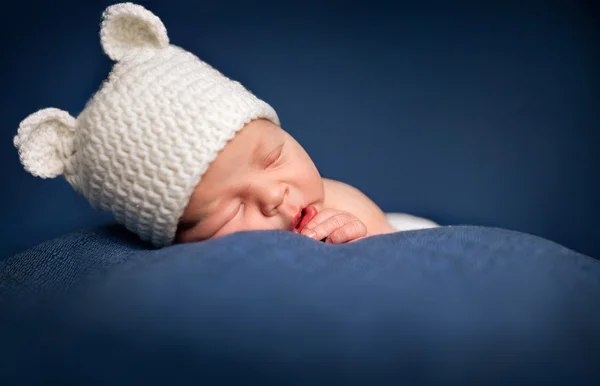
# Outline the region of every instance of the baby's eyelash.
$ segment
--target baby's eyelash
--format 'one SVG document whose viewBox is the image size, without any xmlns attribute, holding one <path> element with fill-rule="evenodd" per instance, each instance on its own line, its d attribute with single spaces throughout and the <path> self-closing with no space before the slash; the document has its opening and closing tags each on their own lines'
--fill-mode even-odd
<svg viewBox="0 0 600 386">
<path fill-rule="evenodd" d="M 264 158 L 263 162 L 263 166 L 266 168 L 270 166 L 277 161 L 280 157 L 282 153 L 283 144 L 282 144 L 272 151 Z"/>
</svg>

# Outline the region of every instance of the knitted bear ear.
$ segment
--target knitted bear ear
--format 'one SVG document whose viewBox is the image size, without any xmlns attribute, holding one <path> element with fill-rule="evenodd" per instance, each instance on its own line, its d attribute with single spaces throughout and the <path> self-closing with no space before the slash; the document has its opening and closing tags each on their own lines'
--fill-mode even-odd
<svg viewBox="0 0 600 386">
<path fill-rule="evenodd" d="M 160 49 L 169 46 L 169 40 L 166 29 L 161 20 L 156 16 L 142 6 L 130 3 L 121 3 L 107 7 L 103 14 L 100 33 L 102 46 L 106 54 L 114 61 L 119 61 L 129 51 L 139 48 L 153 48 Z"/>
<path fill-rule="evenodd" d="M 74 153 L 74 141 L 76 126 L 76 119 L 64 111 L 53 108 L 46 108 L 30 115 L 22 121 L 18 129 L 18 133 L 14 139 L 14 145 L 18 150 L 21 162 L 26 170 L 33 175 L 45 178 L 53 178 L 63 173 L 66 164 Z"/>
</svg>

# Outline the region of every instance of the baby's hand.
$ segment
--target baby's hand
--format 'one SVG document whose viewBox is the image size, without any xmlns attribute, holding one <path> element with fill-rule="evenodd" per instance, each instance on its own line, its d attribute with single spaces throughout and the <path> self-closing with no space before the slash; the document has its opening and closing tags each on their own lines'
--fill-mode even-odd
<svg viewBox="0 0 600 386">
<path fill-rule="evenodd" d="M 367 236 L 367 228 L 365 224 L 355 216 L 350 213 L 342 211 L 338 211 L 333 209 L 326 209 L 314 216 L 302 230 L 301 234 L 308 236 L 317 240 L 321 240 L 325 239 L 326 243 L 339 244 L 356 240 Z"/>
</svg>

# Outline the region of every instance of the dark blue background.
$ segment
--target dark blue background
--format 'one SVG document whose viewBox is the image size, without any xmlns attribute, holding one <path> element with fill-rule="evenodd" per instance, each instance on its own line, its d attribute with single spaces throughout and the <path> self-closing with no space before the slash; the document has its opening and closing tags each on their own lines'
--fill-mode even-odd
<svg viewBox="0 0 600 386">
<path fill-rule="evenodd" d="M 251 90 L 278 110 L 283 126 L 307 148 L 323 175 L 353 184 L 372 197 L 386 211 L 408 212 L 433 219 L 445 225 L 468 224 L 495 226 L 536 234 L 595 257 L 600 256 L 599 160 L 600 122 L 598 13 L 592 1 L 532 2 L 447 2 L 313 1 L 170 1 L 139 1 L 163 20 L 172 43 L 184 47 Z M 0 62 L 2 121 L 0 132 L 0 160 L 4 166 L 0 258 L 66 232 L 110 221 L 109 215 L 97 213 L 62 179 L 44 180 L 30 176 L 23 170 L 11 141 L 22 118 L 45 106 L 64 109 L 76 116 L 109 73 L 112 63 L 101 51 L 98 33 L 101 13 L 112 1 L 68 1 L 57 4 L 22 2 L 3 9 L 0 37 L 3 56 Z"/>
</svg>

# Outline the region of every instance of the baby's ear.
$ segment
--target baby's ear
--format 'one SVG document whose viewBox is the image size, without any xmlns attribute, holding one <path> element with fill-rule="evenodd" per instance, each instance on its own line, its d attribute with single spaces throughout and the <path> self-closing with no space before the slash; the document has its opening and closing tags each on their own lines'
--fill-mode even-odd
<svg viewBox="0 0 600 386">
<path fill-rule="evenodd" d="M 64 111 L 54 108 L 45 108 L 30 115 L 21 122 L 14 140 L 14 145 L 18 150 L 21 162 L 26 170 L 33 175 L 45 178 L 53 178 L 64 173 L 66 164 L 70 162 L 75 151 L 74 144 L 75 133 L 77 125 L 76 119 Z"/>
<path fill-rule="evenodd" d="M 107 55 L 116 62 L 122 59 L 127 52 L 140 48 L 151 48 L 160 49 L 169 46 L 169 40 L 166 29 L 161 20 L 156 16 L 142 6 L 130 3 L 122 3 L 109 6 L 103 13 L 100 33 L 102 46 Z"/>
</svg>

